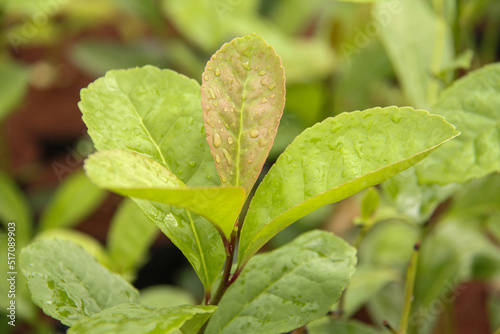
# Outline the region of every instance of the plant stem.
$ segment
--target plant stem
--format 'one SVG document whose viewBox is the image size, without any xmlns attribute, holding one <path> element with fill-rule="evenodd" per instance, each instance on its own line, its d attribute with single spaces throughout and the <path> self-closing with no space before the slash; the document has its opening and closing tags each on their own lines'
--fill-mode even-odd
<svg viewBox="0 0 500 334">
<path fill-rule="evenodd" d="M 413 252 L 407 272 L 406 278 L 405 291 L 405 298 L 403 311 L 399 333 L 406 334 L 408 326 L 409 316 L 410 316 L 411 306 L 413 299 L 413 293 L 418 261 L 420 246 L 420 242 L 417 242 L 414 246 Z"/>
<path fill-rule="evenodd" d="M 218 305 L 218 304 L 227 290 L 234 281 L 235 280 L 234 275 L 231 275 L 231 271 L 234 257 L 237 235 L 237 229 L 236 227 L 231 234 L 230 241 L 225 243 L 226 249 L 226 258 L 223 273 L 218 287 L 213 298 L 208 300 L 205 304 L 210 305 Z M 198 332 L 198 334 L 203 334 L 205 331 L 211 319 L 208 319 Z M 237 227 L 237 221 L 235 226 Z"/>
<path fill-rule="evenodd" d="M 398 333 L 388 322 L 389 321 L 384 320 L 383 322 L 383 326 L 388 329 L 391 333 L 395 334 L 399 334 Z"/>
</svg>

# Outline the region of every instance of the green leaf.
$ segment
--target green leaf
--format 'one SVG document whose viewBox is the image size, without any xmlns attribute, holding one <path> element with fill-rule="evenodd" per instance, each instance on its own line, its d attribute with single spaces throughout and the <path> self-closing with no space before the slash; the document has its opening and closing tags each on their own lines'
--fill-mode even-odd
<svg viewBox="0 0 500 334">
<path fill-rule="evenodd" d="M 425 1 L 395 1 L 379 2 L 374 6 L 373 13 L 377 25 L 380 29 L 380 38 L 392 62 L 403 90 L 411 105 L 421 108 L 428 108 L 436 99 L 439 91 L 443 88 L 443 83 L 432 73 L 437 73 L 445 66 L 453 62 L 454 56 L 453 36 L 444 19 L 436 14 Z"/>
<path fill-rule="evenodd" d="M 159 308 L 174 307 L 182 305 L 195 305 L 196 301 L 192 295 L 188 292 L 178 287 L 171 286 L 165 285 L 159 285 L 155 286 L 152 286 L 141 290 L 140 293 L 139 302 L 149 307 Z"/>
<path fill-rule="evenodd" d="M 463 218 L 472 217 L 483 217 L 500 213 L 500 173 L 496 173 L 490 175 L 487 177 L 471 181 L 464 186 L 454 199 L 446 214 L 451 216 Z"/>
<path fill-rule="evenodd" d="M 146 43 L 134 45 L 124 45 L 123 42 L 113 42 L 109 40 L 104 41 L 96 40 L 84 40 L 76 43 L 72 49 L 70 54 L 72 62 L 87 73 L 93 76 L 100 76 L 105 74 L 107 70 L 118 69 L 123 69 L 150 64 L 157 64 L 162 63 L 161 55 L 162 49 Z"/>
<path fill-rule="evenodd" d="M 142 155 L 133 152 L 120 150 L 110 150 L 96 153 L 90 156 L 85 163 L 85 169 L 89 177 L 95 184 L 123 195 L 172 205 L 189 210 L 203 216 L 207 219 L 228 238 L 234 228 L 234 225 L 244 201 L 244 193 L 241 188 L 203 187 L 189 188 L 172 173 L 160 164 Z"/>
<path fill-rule="evenodd" d="M 115 271 L 113 267 L 114 265 L 111 260 L 106 251 L 100 242 L 94 238 L 82 232 L 72 229 L 50 229 L 42 232 L 36 235 L 34 241 L 58 239 L 59 240 L 64 240 L 69 241 L 83 248 L 87 253 L 91 255 L 102 265 L 111 270 Z"/>
<path fill-rule="evenodd" d="M 363 195 L 361 202 L 361 218 L 368 221 L 377 209 L 380 202 L 380 197 L 378 192 L 376 188 L 372 187 L 367 189 Z"/>
<path fill-rule="evenodd" d="M 378 330 L 373 327 L 357 321 L 343 321 L 333 320 L 329 317 L 325 317 L 314 322 L 307 326 L 307 333 L 312 334 L 375 334 L 388 333 L 385 331 Z"/>
<path fill-rule="evenodd" d="M 416 170 L 416 166 L 409 169 L 382 183 L 381 187 L 385 198 L 391 206 L 395 208 L 397 212 L 408 218 L 412 221 L 419 223 L 425 223 L 431 217 L 438 205 L 454 194 L 460 187 L 456 184 L 450 184 L 445 186 L 420 184 L 417 177 Z"/>
<path fill-rule="evenodd" d="M 57 228 L 71 227 L 79 223 L 88 216 L 101 204 L 105 197 L 106 192 L 95 186 L 87 177 L 83 171 L 79 171 L 74 173 L 65 180 L 58 189 L 51 201 L 44 211 L 40 219 L 40 229 L 45 230 Z"/>
<path fill-rule="evenodd" d="M 11 177 L 0 169 L 0 223 L 5 227 L 6 231 L 8 222 L 14 222 L 16 226 L 16 242 L 19 249 L 27 244 L 31 238 L 33 226 L 32 214 L 27 200 L 22 192 Z"/>
<path fill-rule="evenodd" d="M 237 38 L 223 45 L 212 57 L 208 63 L 202 76 L 202 102 L 207 138 L 221 179 L 224 184 L 243 187 L 248 195 L 252 188 L 272 147 L 284 106 L 285 94 L 285 79 L 281 61 L 275 50 L 255 34 L 241 38 Z"/>
<path fill-rule="evenodd" d="M 82 319 L 69 329 L 68 334 L 86 334 L 90 333 L 101 334 L 162 334 L 173 333 L 180 328 L 189 320 L 196 318 L 201 318 L 206 320 L 216 308 L 215 306 L 183 306 L 172 308 L 153 309 L 139 304 L 121 304 L 105 310 L 93 316 Z"/>
<path fill-rule="evenodd" d="M 391 269 L 381 268 L 371 265 L 358 265 L 349 285 L 347 289 L 344 293 L 343 316 L 349 318 L 365 304 L 368 300 L 390 282 L 396 280 L 400 277 L 397 272 Z M 338 309 L 337 305 L 331 309 L 334 311 Z"/>
<path fill-rule="evenodd" d="M 281 230 L 303 216 L 328 203 L 332 203 L 348 197 L 368 187 L 382 182 L 417 163 L 436 149 L 444 142 L 456 137 L 459 133 L 441 117 L 429 114 L 425 111 L 408 108 L 387 107 L 369 109 L 362 112 L 343 113 L 334 118 L 330 118 L 306 130 L 293 141 L 278 159 L 257 189 L 249 208 L 241 233 L 239 253 L 239 265 L 244 264 L 256 251 Z"/>
<path fill-rule="evenodd" d="M 421 183 L 435 183 L 443 185 L 455 182 L 462 183 L 474 178 L 479 178 L 500 170 L 500 141 L 498 135 L 500 128 L 500 63 L 496 63 L 477 70 L 458 80 L 441 94 L 438 100 L 431 108 L 431 112 L 444 116 L 449 122 L 453 123 L 462 134 L 457 140 L 446 144 L 437 152 L 416 167 L 418 178 Z"/>
<path fill-rule="evenodd" d="M 145 262 L 149 248 L 158 234 L 158 228 L 142 211 L 132 200 L 125 199 L 122 203 L 113 217 L 108 235 L 107 244 L 108 251 L 115 270 L 123 275 L 128 275 L 131 279 L 135 278 L 135 274 L 141 265 Z"/>
<path fill-rule="evenodd" d="M 348 284 L 356 263 L 355 250 L 341 239 L 327 232 L 316 230 L 301 235 L 290 243 L 274 251 L 253 257 L 237 280 L 226 292 L 208 326 L 206 333 L 253 333 L 270 334 L 287 332 L 302 326 L 327 313 L 333 303 L 339 299 L 341 293 Z"/>
<path fill-rule="evenodd" d="M 144 154 L 161 164 L 189 185 L 216 185 L 221 184 L 214 177 L 217 173 L 204 135 L 202 113 L 200 102 L 201 96 L 199 84 L 195 81 L 170 70 L 161 70 L 152 66 L 125 70 L 116 70 L 110 71 L 81 91 L 81 100 L 79 106 L 91 137 L 97 150 L 122 149 Z"/>
<path fill-rule="evenodd" d="M 29 80 L 29 71 L 25 66 L 18 63 L 9 61 L 10 62 L 0 62 L 0 122 L 19 105 L 27 92 Z"/>
<path fill-rule="evenodd" d="M 167 168 L 189 186 L 216 186 L 221 184 L 206 139 L 200 102 L 201 98 L 200 86 L 197 82 L 169 70 L 163 70 L 150 66 L 141 68 L 111 71 L 82 91 L 79 106 L 97 150 L 116 149 L 125 149 L 146 155 Z M 135 200 L 146 214 L 172 241 L 183 253 L 195 269 L 206 288 L 211 286 L 223 264 L 225 257 L 224 247 L 218 231 L 205 219 L 196 214 L 167 205 L 137 199 Z"/>
<path fill-rule="evenodd" d="M 45 313 L 59 320 L 63 323 L 70 326 L 80 319 L 84 318 L 118 304 L 137 301 L 138 297 L 137 290 L 117 274 L 112 273 L 102 266 L 79 246 L 70 241 L 54 240 L 42 240 L 31 244 L 21 251 L 20 267 L 28 282 L 28 286 L 35 304 L 42 308 Z"/>
</svg>

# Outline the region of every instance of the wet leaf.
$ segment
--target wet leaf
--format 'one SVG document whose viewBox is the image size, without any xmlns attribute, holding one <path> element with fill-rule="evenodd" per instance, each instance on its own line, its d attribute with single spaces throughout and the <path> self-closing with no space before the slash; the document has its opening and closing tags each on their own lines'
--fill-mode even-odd
<svg viewBox="0 0 500 334">
<path fill-rule="evenodd" d="M 134 302 L 139 298 L 137 290 L 117 274 L 112 273 L 102 266 L 89 254 L 84 251 L 80 246 L 68 241 L 52 239 L 53 240 L 42 240 L 31 244 L 21 251 L 20 267 L 28 282 L 28 286 L 35 304 L 39 306 L 48 315 L 70 326 L 80 319 L 84 318 L 108 308 L 123 303 Z"/>
<path fill-rule="evenodd" d="M 435 183 L 443 185 L 455 182 L 462 183 L 474 178 L 479 178 L 500 170 L 500 142 L 498 134 L 500 130 L 500 63 L 496 63 L 477 70 L 458 80 L 441 94 L 438 100 L 431 108 L 431 112 L 444 116 L 450 122 L 463 134 L 456 140 L 446 144 L 434 154 L 420 164 L 416 166 L 418 178 L 421 183 Z"/>
<path fill-rule="evenodd" d="M 94 211 L 101 204 L 105 197 L 106 192 L 94 185 L 87 177 L 83 171 L 77 171 L 67 178 L 58 188 L 51 201 L 45 209 L 40 219 L 40 229 L 45 230 L 55 228 L 71 227 L 79 223 Z"/>
<path fill-rule="evenodd" d="M 142 155 L 128 151 L 118 150 L 100 151 L 92 155 L 85 161 L 85 169 L 91 180 L 99 186 L 113 191 L 123 195 L 172 205 L 189 210 L 203 216 L 213 223 L 225 236 L 229 238 L 244 201 L 244 193 L 241 188 L 233 187 L 197 187 L 189 188 L 179 179 L 160 164 Z"/>
<path fill-rule="evenodd" d="M 248 195 L 253 186 L 272 147 L 284 106 L 285 92 L 285 79 L 281 61 L 273 48 L 257 35 L 253 34 L 242 38 L 237 38 L 221 47 L 212 57 L 208 63 L 202 76 L 202 102 L 207 138 L 221 179 L 223 184 L 243 187 Z"/>
<path fill-rule="evenodd" d="M 342 240 L 328 232 L 316 230 L 301 235 L 290 243 L 274 251 L 253 257 L 236 282 L 230 287 L 221 301 L 208 326 L 206 334 L 221 333 L 250 333 L 271 334 L 288 332 L 304 325 L 328 312 L 332 304 L 337 301 L 341 293 L 348 284 L 356 262 L 355 249 Z"/>
<path fill-rule="evenodd" d="M 83 114 L 83 119 L 89 129 L 89 134 L 98 150 L 117 149 L 129 150 L 148 156 L 168 169 L 189 186 L 216 186 L 221 184 L 206 139 L 200 102 L 201 96 L 199 83 L 169 70 L 161 70 L 152 66 L 140 68 L 111 71 L 82 90 L 79 106 Z M 146 214 L 172 241 L 183 253 L 195 269 L 205 287 L 209 288 L 216 278 L 225 258 L 224 246 L 217 230 L 204 218 L 196 214 L 164 204 L 136 199 L 137 203 Z"/>
<path fill-rule="evenodd" d="M 118 333 L 123 334 L 160 334 L 176 333 L 184 324 L 190 320 L 206 320 L 216 308 L 215 306 L 181 306 L 173 308 L 166 308 L 154 309 L 138 304 L 121 304 L 105 310 L 93 316 L 82 319 L 69 329 L 68 334 L 85 334 L 89 333 L 102 334 Z"/>
<path fill-rule="evenodd" d="M 360 112 L 345 113 L 325 120 L 306 130 L 296 138 L 279 158 L 259 186 L 253 198 L 241 232 L 239 255 L 239 265 L 244 264 L 256 251 L 281 230 L 303 216 L 328 203 L 332 203 L 348 197 L 368 187 L 382 182 L 417 163 L 445 142 L 460 134 L 441 117 L 407 107 L 401 108 L 389 107 L 370 109 Z"/>
</svg>

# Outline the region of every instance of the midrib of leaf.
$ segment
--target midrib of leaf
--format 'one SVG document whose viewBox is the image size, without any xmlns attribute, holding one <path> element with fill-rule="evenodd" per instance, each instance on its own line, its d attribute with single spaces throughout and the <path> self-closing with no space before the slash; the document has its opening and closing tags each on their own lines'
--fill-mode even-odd
<svg viewBox="0 0 500 334">
<path fill-rule="evenodd" d="M 362 179 L 367 178 L 382 171 L 382 170 L 387 169 L 404 162 L 409 161 L 417 157 L 435 149 L 443 144 L 456 137 L 456 136 L 437 144 L 426 150 L 417 153 L 405 159 L 397 161 L 389 165 L 380 168 L 376 170 L 366 174 L 360 176 L 354 179 L 347 182 L 341 184 L 322 193 L 316 195 L 292 207 L 273 218 L 257 232 L 248 244 L 248 245 L 244 251 L 243 260 L 246 256 L 247 250 L 253 246 L 263 230 L 271 228 L 270 226 L 281 219 L 281 217 L 285 216 L 302 206 L 307 206 L 308 203 L 313 201 L 324 196 L 326 196 L 330 193 L 335 191 L 352 183 L 357 182 Z M 245 260 L 247 261 L 239 264 L 241 265 L 246 263 L 249 259 Z"/>
<path fill-rule="evenodd" d="M 240 117 L 239 121 L 240 123 L 238 137 L 237 153 L 236 162 L 237 171 L 236 172 L 236 186 L 240 186 L 239 181 L 241 169 L 240 168 L 240 163 L 241 141 L 243 130 L 242 132 L 243 124 L 243 117 L 244 103 L 246 99 L 245 94 L 247 90 L 248 76 L 247 76 L 244 82 L 243 87 L 243 91 L 241 95 L 243 96 L 242 100 L 242 104 L 240 110 Z M 250 63 L 250 58 L 249 61 Z"/>
<path fill-rule="evenodd" d="M 194 222 L 191 216 L 191 212 L 190 211 L 185 209 L 185 210 L 188 215 L 190 221 L 190 225 L 192 230 L 195 237 L 196 245 L 197 245 L 200 256 L 202 263 L 203 269 L 205 273 L 205 278 L 208 282 L 209 275 L 208 277 L 208 270 L 206 264 L 205 257 L 198 234 L 197 230 L 196 230 Z M 210 287 L 206 287 L 207 290 Z"/>
<path fill-rule="evenodd" d="M 243 307 L 232 317 L 230 321 L 227 322 L 224 326 L 220 328 L 219 332 L 220 332 L 236 319 L 241 312 L 252 302 L 258 298 L 266 292 L 275 284 L 280 280 L 292 273 L 299 268 L 304 265 L 304 261 L 298 266 L 294 267 L 284 274 L 278 277 L 277 280 L 270 282 L 270 284 L 258 294 L 252 298 L 252 299 L 245 303 Z M 318 260 L 323 259 L 328 259 L 328 257 L 322 257 L 314 259 L 314 261 L 308 261 L 307 263 L 309 264 L 314 262 L 318 262 Z M 302 276 L 303 277 L 310 281 L 310 278 Z M 277 297 L 281 298 L 283 297 L 279 296 Z M 337 262 L 339 261 L 334 261 Z"/>
<path fill-rule="evenodd" d="M 171 170 L 167 162 L 166 161 L 164 156 L 161 150 L 155 140 L 153 139 L 149 130 L 145 125 L 143 121 L 143 119 L 134 105 L 127 94 L 120 89 L 120 92 L 123 94 L 130 105 L 140 123 L 142 127 L 145 131 L 148 136 L 148 137 L 153 144 L 157 150 L 160 156 L 165 167 L 169 170 Z M 115 80 L 116 85 L 119 86 L 118 85 Z"/>
</svg>

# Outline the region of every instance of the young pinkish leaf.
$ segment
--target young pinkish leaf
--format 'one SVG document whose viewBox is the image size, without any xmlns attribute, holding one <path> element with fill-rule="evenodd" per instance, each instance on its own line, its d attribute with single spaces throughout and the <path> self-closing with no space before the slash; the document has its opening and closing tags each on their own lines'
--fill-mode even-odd
<svg viewBox="0 0 500 334">
<path fill-rule="evenodd" d="M 207 139 L 223 184 L 243 187 L 248 194 L 254 184 L 271 149 L 283 111 L 285 96 L 285 84 L 284 71 L 279 57 L 271 46 L 267 45 L 263 39 L 255 34 L 241 38 L 237 38 L 221 47 L 212 57 L 208 63 L 202 76 L 202 103 Z"/>
</svg>

